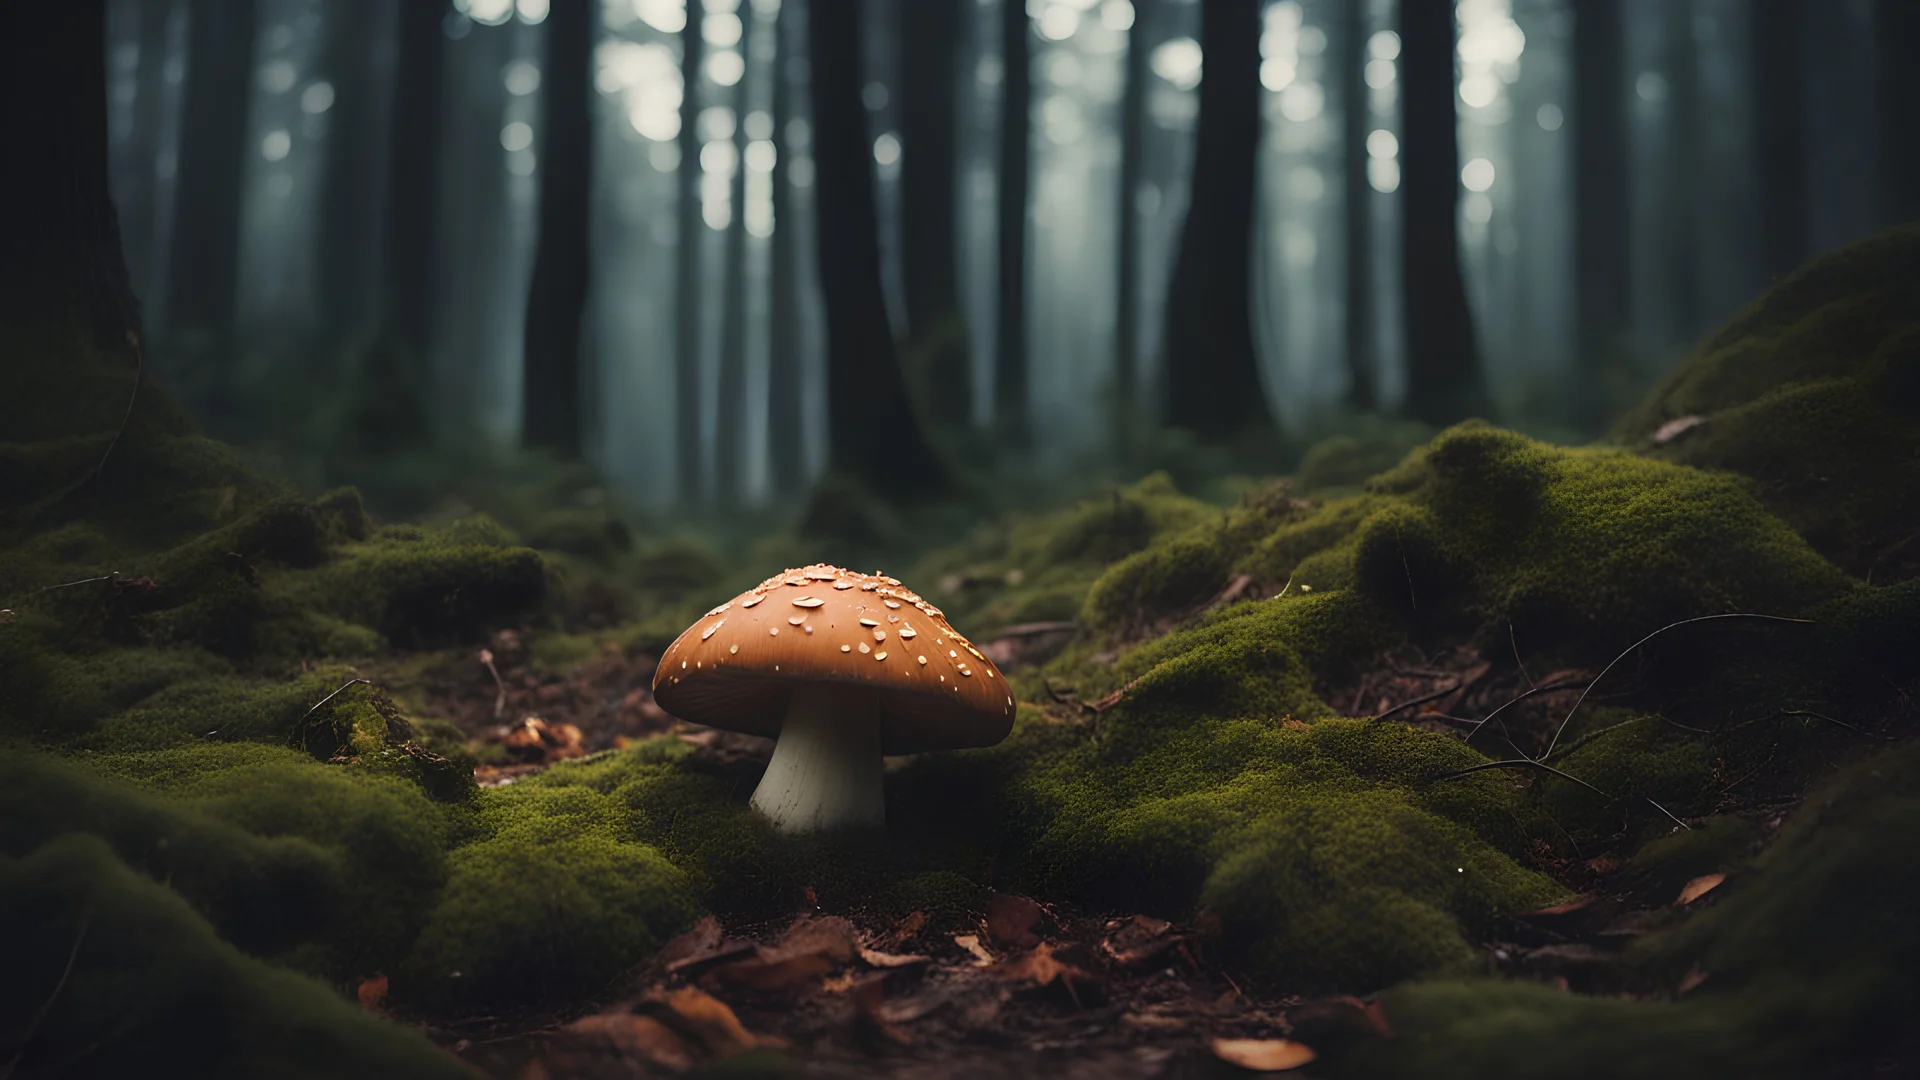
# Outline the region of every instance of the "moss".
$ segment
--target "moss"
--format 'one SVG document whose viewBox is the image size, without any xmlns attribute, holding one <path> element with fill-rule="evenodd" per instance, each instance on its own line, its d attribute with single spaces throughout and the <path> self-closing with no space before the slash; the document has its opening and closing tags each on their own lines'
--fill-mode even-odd
<svg viewBox="0 0 1920 1080">
<path fill-rule="evenodd" d="M 25 857 L 0 857 L 0 944 L 8 958 L 8 978 L 0 981 L 0 1016 L 38 1018 L 28 1042 L 13 1049 L 21 1075 L 123 1076 L 149 1074 L 160 1061 L 168 1072 L 206 1077 L 467 1076 L 468 1070 L 415 1032 L 371 1018 L 315 981 L 250 958 L 227 942 L 174 892 L 122 864 L 98 838 L 70 835 L 52 841 Z"/>
<path fill-rule="evenodd" d="M 1920 885 L 1920 750 L 1910 745 L 1858 762 L 1811 793 L 1769 849 L 1744 871 L 1739 865 L 1697 914 L 1635 948 L 1630 959 L 1659 995 L 1690 969 L 1705 972 L 1708 980 L 1678 1003 L 1579 997 L 1538 985 L 1461 982 L 1416 983 L 1390 992 L 1384 1002 L 1397 1037 L 1350 1048 L 1329 1064 L 1335 1076 L 1506 1076 L 1560 1077 L 1741 1075 L 1767 1077 L 1852 1074 L 1841 1063 L 1863 1068 L 1905 1031 L 1920 1000 L 1920 931 L 1911 916 Z M 1670 843 L 1647 850 L 1641 861 L 1658 864 L 1701 855 Z M 1733 854 L 1745 829 L 1722 827 L 1712 846 Z"/>
<path fill-rule="evenodd" d="M 1920 573 L 1920 382 L 1920 227 L 1894 228 L 1816 260 L 1776 285 L 1703 343 L 1646 402 L 1621 422 L 1614 436 L 1659 458 L 1747 475 L 1768 507 L 1802 533 L 1815 548 L 1855 574 L 1877 581 L 1901 580 Z M 1650 441 L 1663 424 L 1684 417 L 1701 417 L 1705 423 L 1660 445 Z"/>
<path fill-rule="evenodd" d="M 1715 793 L 1716 751 L 1712 742 L 1650 717 L 1639 717 L 1608 727 L 1556 760 L 1557 767 L 1605 792 L 1609 798 L 1556 777 L 1543 779 L 1536 788 L 1554 822 L 1578 841 L 1612 837 L 1626 825 L 1629 815 L 1643 816 L 1649 798 L 1672 814 L 1684 817 L 1701 816 L 1711 812 Z"/>
<path fill-rule="evenodd" d="M 692 882 L 657 850 L 633 841 L 632 813 L 621 800 L 584 784 L 520 784 L 484 792 L 479 805 L 484 837 L 455 849 L 449 857 L 447 882 L 393 991 L 399 998 L 434 1007 L 495 1007 L 552 1004 L 597 991 L 689 924 L 699 911 Z"/>
<path fill-rule="evenodd" d="M 347 978 L 395 966 L 410 947 L 424 908 L 444 878 L 442 850 L 448 830 L 445 817 L 410 786 L 363 777 L 313 763 L 295 751 L 250 745 L 211 745 L 155 753 L 91 757 L 89 767 L 32 753 L 0 757 L 0 805 L 9 824 L 4 849 L 20 856 L 65 831 L 84 831 L 106 839 L 121 858 L 170 884 L 228 939 L 250 952 L 333 978 Z"/>
</svg>

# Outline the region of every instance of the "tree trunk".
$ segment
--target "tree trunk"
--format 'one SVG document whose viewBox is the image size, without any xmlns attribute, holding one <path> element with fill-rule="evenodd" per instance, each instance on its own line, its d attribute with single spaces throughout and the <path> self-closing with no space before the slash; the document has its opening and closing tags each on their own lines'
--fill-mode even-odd
<svg viewBox="0 0 1920 1080">
<path fill-rule="evenodd" d="M 108 181 L 105 0 L 70 0 L 56 4 L 29 4 L 16 7 L 0 48 L 5 130 L 17 153 L 4 171 L 4 244 L 0 244 L 0 328 L 15 334 L 86 326 L 101 347 L 132 345 L 140 331 L 138 307 L 130 288 Z"/>
<path fill-rule="evenodd" d="M 1135 427 L 1140 421 L 1137 381 L 1139 358 L 1139 211 L 1136 205 L 1142 170 L 1145 113 L 1144 104 L 1150 76 L 1148 53 L 1152 43 L 1148 27 L 1154 0 L 1138 0 L 1134 5 L 1134 21 L 1128 31 L 1123 88 L 1119 121 L 1120 156 L 1117 197 L 1116 286 L 1116 319 L 1113 391 L 1116 445 L 1126 454 L 1135 443 Z"/>
<path fill-rule="evenodd" d="M 1004 445 L 1014 450 L 1028 446 L 1028 373 L 1025 311 L 1029 198 L 1031 24 L 1022 0 L 1002 0 L 1003 95 L 1001 117 L 997 218 L 998 242 L 998 301 L 994 371 L 994 422 Z"/>
<path fill-rule="evenodd" d="M 219 342 L 231 333 L 236 301 L 245 157 L 254 144 L 247 126 L 252 87 L 255 22 L 255 3 L 191 0 L 189 7 L 187 74 L 182 110 L 175 217 L 169 272 L 170 336 L 191 358 L 192 368 L 182 372 L 182 391 L 218 423 L 231 405 L 224 400 L 224 388 L 231 383 L 229 365 L 218 359 Z"/>
<path fill-rule="evenodd" d="M 1574 196 L 1574 247 L 1577 347 L 1581 374 L 1570 396 L 1570 415 L 1577 424 L 1593 430 L 1606 422 L 1609 370 L 1619 363 L 1629 322 L 1629 204 L 1627 131 L 1624 105 L 1623 0 L 1574 0 L 1573 80 Z"/>
<path fill-rule="evenodd" d="M 1259 65 L 1260 7 L 1258 0 L 1216 0 L 1201 7 L 1201 42 L 1206 65 L 1201 84 L 1190 201 L 1168 295 L 1164 354 L 1168 366 L 1167 423 L 1215 442 L 1274 429 L 1261 381 L 1252 324 L 1250 262 L 1257 189 L 1257 159 L 1261 133 Z"/>
<path fill-rule="evenodd" d="M 1670 282 L 1672 330 L 1680 342 L 1690 343 L 1702 331 L 1699 271 L 1699 241 L 1695 226 L 1700 210 L 1695 178 L 1699 172 L 1695 151 L 1701 140 L 1699 74 L 1693 26 L 1694 4 L 1689 0 L 1668 0 L 1665 8 L 1667 63 L 1671 84 L 1667 102 L 1665 151 L 1669 179 L 1663 197 L 1665 204 L 1665 259 Z"/>
<path fill-rule="evenodd" d="M 352 3 L 324 11 L 323 72 L 335 92 L 332 105 L 325 114 L 326 130 L 324 171 L 318 235 L 318 310 L 323 337 L 331 344 L 358 341 L 369 331 L 375 304 L 381 222 L 379 189 L 376 61 L 370 43 L 379 32 L 377 24 L 395 17 L 388 5 Z"/>
<path fill-rule="evenodd" d="M 1810 188 L 1806 128 L 1806 7 L 1803 0 L 1754 0 L 1750 10 L 1754 54 L 1750 74 L 1755 113 L 1756 155 L 1762 267 L 1770 277 L 1784 276 L 1797 268 L 1810 254 Z"/>
<path fill-rule="evenodd" d="M 815 156 L 819 271 L 827 322 L 828 354 L 827 402 L 830 466 L 882 495 L 899 498 L 937 494 L 950 486 L 946 470 L 929 447 L 911 404 L 897 360 L 882 290 L 871 153 L 862 98 L 861 6 L 858 0 L 816 0 L 808 14 Z"/>
<path fill-rule="evenodd" d="M 529 291 L 523 350 L 522 441 L 566 458 L 579 458 L 584 450 L 582 417 L 582 329 L 590 282 L 590 210 L 592 199 L 592 63 L 598 8 L 597 0 L 553 0 L 546 23 L 546 50 L 543 86 L 538 240 Z"/>
<path fill-rule="evenodd" d="M 439 5 L 404 2 L 399 5 L 394 90 L 388 129 L 385 230 L 374 341 L 361 361 L 353 387 L 348 426 L 357 449 L 381 454 L 424 442 L 430 423 L 428 357 L 436 290 L 436 262 L 444 41 Z"/>
<path fill-rule="evenodd" d="M 1345 403 L 1354 410 L 1372 410 L 1378 406 L 1373 343 L 1372 190 L 1367 174 L 1369 156 L 1365 142 L 1372 128 L 1368 89 L 1364 79 L 1368 42 L 1365 5 L 1355 2 L 1344 5 L 1339 39 L 1343 51 L 1337 64 L 1343 107 L 1344 223 L 1346 254 L 1344 332 L 1349 383 Z"/>
<path fill-rule="evenodd" d="M 1487 404 L 1459 257 L 1456 214 L 1460 172 L 1455 101 L 1455 28 L 1452 4 L 1401 0 L 1400 18 L 1403 131 L 1402 145 L 1404 238 L 1403 243 L 1408 412 L 1433 425 L 1447 425 L 1485 412 Z"/>
<path fill-rule="evenodd" d="M 792 59 L 794 54 L 791 7 L 783 4 L 774 24 L 776 40 L 772 110 L 774 125 L 775 160 L 770 177 L 774 230 L 770 245 L 768 444 L 771 483 L 776 492 L 795 492 L 805 479 L 802 413 L 804 400 L 802 331 L 799 296 L 797 228 L 789 171 L 792 148 L 786 138 L 792 117 Z"/>
<path fill-rule="evenodd" d="M 1876 0 L 1874 11 L 1875 66 L 1879 164 L 1883 221 L 1898 222 L 1920 221 L 1920 140 L 1914 136 L 1920 129 L 1920 5 L 1910 0 Z"/>
<path fill-rule="evenodd" d="M 955 58 L 958 52 L 961 0 L 911 0 L 899 6 L 899 53 L 901 61 L 901 129 L 904 153 L 900 179 L 906 352 L 916 370 L 920 398 L 934 424 L 963 429 L 971 420 L 971 360 L 958 302 L 955 191 Z"/>
<path fill-rule="evenodd" d="M 677 208 L 675 294 L 675 469 L 679 502 L 689 504 L 698 501 L 702 487 L 700 388 L 702 328 L 701 252 L 704 238 L 699 189 L 701 143 L 697 129 L 701 72 L 704 56 L 702 26 L 704 14 L 702 0 L 688 0 L 685 28 L 681 31 L 683 92 L 680 114 Z"/>
<path fill-rule="evenodd" d="M 163 210 L 159 200 L 157 165 L 167 86 L 165 77 L 175 4 L 155 1 L 138 5 L 137 28 L 139 47 L 130 147 L 125 159 L 128 166 L 114 179 L 125 255 L 133 276 L 151 305 L 155 303 L 154 284 L 164 279 L 166 268 L 160 261 L 159 228 Z"/>
<path fill-rule="evenodd" d="M 746 287 L 745 154 L 748 142 L 744 120 L 748 110 L 751 64 L 733 90 L 735 113 L 742 120 L 734 125 L 735 168 L 731 183 L 731 213 L 725 238 L 723 303 L 726 314 L 722 321 L 717 392 L 718 416 L 715 437 L 716 504 L 725 512 L 737 508 L 745 492 L 744 451 L 750 423 L 746 381 L 747 327 L 751 308 Z M 753 14 L 749 5 L 741 5 L 742 35 L 737 45 L 742 57 L 751 57 Z"/>
</svg>

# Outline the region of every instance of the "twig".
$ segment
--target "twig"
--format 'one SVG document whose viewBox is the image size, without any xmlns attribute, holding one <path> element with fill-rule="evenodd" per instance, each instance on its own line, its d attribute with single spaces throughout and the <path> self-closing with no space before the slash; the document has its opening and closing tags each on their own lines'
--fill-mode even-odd
<svg viewBox="0 0 1920 1080">
<path fill-rule="evenodd" d="M 1661 805 L 1650 797 L 1643 796 L 1644 800 L 1682 828 L 1692 832 L 1691 827 L 1686 822 L 1674 815 Z"/>
<path fill-rule="evenodd" d="M 1889 741 L 1887 737 L 1874 734 L 1854 725 L 1814 711 L 1801 709 L 1781 711 L 1778 715 L 1792 717 L 1806 717 L 1824 721 L 1854 732 L 1864 737 L 1880 741 Z"/>
<path fill-rule="evenodd" d="M 1512 759 L 1488 762 L 1472 766 L 1441 776 L 1437 780 L 1450 780 L 1480 771 L 1498 768 L 1532 768 L 1541 770 L 1568 780 L 1585 788 L 1611 801 L 1617 801 L 1616 797 L 1605 792 L 1591 784 L 1542 761 L 1524 757 Z"/>
<path fill-rule="evenodd" d="M 1509 636 L 1513 654 L 1518 669 L 1531 688 L 1535 685 L 1525 667 L 1517 646 L 1517 641 L 1513 622 L 1509 620 Z"/>
<path fill-rule="evenodd" d="M 1496 718 L 1509 707 L 1538 694 L 1580 686 L 1580 682 L 1559 682 L 1535 686 L 1502 704 L 1478 722 L 1473 729 L 1464 736 L 1464 741 L 1470 742 L 1483 725 Z M 1505 730 L 1504 723 L 1501 730 Z"/>
<path fill-rule="evenodd" d="M 1722 613 L 1690 618 L 1671 623 L 1645 636 L 1609 662 L 1586 688 L 1558 726 L 1546 750 L 1540 756 L 1543 761 L 1552 755 L 1562 735 L 1573 717 L 1591 692 L 1615 666 L 1653 638 L 1678 627 L 1709 621 L 1728 619 L 1747 619 L 1799 624 L 1811 624 L 1813 620 L 1751 613 Z"/>
<path fill-rule="evenodd" d="M 35 1034 L 68 982 L 82 944 L 90 928 L 91 910 L 82 914 L 78 930 L 60 979 L 47 999 L 36 1013 L 21 1037 L 18 1051 L 0 1072 L 0 1080 L 8 1080 L 16 1070 Z"/>
<path fill-rule="evenodd" d="M 1402 711 L 1451 694 L 1469 689 L 1483 679 L 1487 673 L 1483 671 L 1480 675 L 1448 687 L 1396 705 L 1374 717 L 1376 722 Z"/>
<path fill-rule="evenodd" d="M 117 571 L 110 571 L 108 574 L 44 587 L 25 594 L 23 599 L 49 592 L 85 584 L 116 580 L 119 576 Z"/>
<path fill-rule="evenodd" d="M 314 705 L 303 716 L 300 722 L 304 723 L 316 711 L 353 685 L 360 684 L 371 684 L 371 679 L 356 677 L 344 683 Z"/>
</svg>

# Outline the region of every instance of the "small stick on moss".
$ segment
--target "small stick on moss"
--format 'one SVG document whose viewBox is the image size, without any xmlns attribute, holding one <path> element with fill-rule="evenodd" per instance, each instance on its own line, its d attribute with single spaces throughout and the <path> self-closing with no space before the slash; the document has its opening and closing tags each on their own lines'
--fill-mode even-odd
<svg viewBox="0 0 1920 1080">
<path fill-rule="evenodd" d="M 1682 828 L 1688 831 L 1692 831 L 1690 826 L 1684 821 L 1673 814 L 1652 798 L 1643 796 L 1644 800 Z"/>
<path fill-rule="evenodd" d="M 1887 737 L 1874 734 L 1854 725 L 1814 711 L 1801 709 L 1780 711 L 1779 715 L 1785 717 L 1803 717 L 1821 720 L 1854 732 L 1866 738 L 1882 741 L 1890 741 Z"/>
<path fill-rule="evenodd" d="M 1472 688 L 1485 678 L 1487 672 L 1482 672 L 1479 676 L 1396 705 L 1374 717 L 1376 721 L 1383 720 L 1397 713 L 1457 692 L 1462 692 Z"/>
<path fill-rule="evenodd" d="M 1613 668 L 1652 639 L 1676 628 L 1702 622 L 1729 619 L 1744 619 L 1810 625 L 1813 620 L 1752 613 L 1723 613 L 1690 618 L 1671 623 L 1646 635 L 1608 663 L 1586 688 L 1557 727 L 1547 749 L 1541 756 L 1542 760 L 1551 757 L 1562 735 L 1594 687 L 1598 685 Z"/>
<path fill-rule="evenodd" d="M 503 681 L 496 667 L 494 657 L 490 649 L 483 648 L 478 654 L 480 660 L 490 673 L 496 684 L 497 692 L 493 710 L 493 718 L 497 721 L 503 717 L 506 700 L 506 693 Z"/>
<path fill-rule="evenodd" d="M 1470 742 L 1483 726 L 1496 718 L 1508 708 L 1537 694 L 1578 687 L 1582 685 L 1579 681 L 1564 681 L 1535 686 L 1502 704 L 1476 723 L 1473 728 L 1464 735 L 1464 741 Z M 1506 728 L 1502 723 L 1502 731 Z"/>
<path fill-rule="evenodd" d="M 1531 688 L 1535 685 L 1526 669 L 1518 649 L 1513 621 L 1509 620 L 1509 633 L 1510 643 L 1517 668 Z"/>
<path fill-rule="evenodd" d="M 117 571 L 111 571 L 107 574 L 44 587 L 25 594 L 24 598 L 28 598 L 49 592 L 91 583 L 116 580 L 119 576 Z"/>
<path fill-rule="evenodd" d="M 1531 768 L 1541 770 L 1570 781 L 1595 793 L 1610 801 L 1617 801 L 1617 797 L 1610 794 L 1581 779 L 1538 760 L 1523 757 L 1512 759 L 1488 762 L 1472 766 L 1442 776 L 1436 779 L 1442 781 L 1458 778 L 1479 771 L 1500 768 Z"/>
<path fill-rule="evenodd" d="M 366 684 L 371 685 L 371 679 L 357 677 L 347 681 L 323 698 L 303 714 L 302 724 L 320 708 L 325 705 L 350 687 L 357 684 Z"/>
</svg>

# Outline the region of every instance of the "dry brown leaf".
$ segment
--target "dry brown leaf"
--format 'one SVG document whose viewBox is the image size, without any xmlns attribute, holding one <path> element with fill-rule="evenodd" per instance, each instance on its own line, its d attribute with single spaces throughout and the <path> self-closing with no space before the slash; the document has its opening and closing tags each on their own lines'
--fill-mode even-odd
<svg viewBox="0 0 1920 1080">
<path fill-rule="evenodd" d="M 877 941 L 879 945 L 889 948 L 895 947 L 917 936 L 926 925 L 927 917 L 925 911 L 915 911 L 904 917 Z"/>
<path fill-rule="evenodd" d="M 627 1058 L 646 1061 L 674 1071 L 685 1071 L 694 1065 L 698 1056 L 696 1047 L 653 1016 L 622 1013 L 607 1013 L 583 1017 L 562 1029 L 569 1035 L 582 1041 L 603 1043 Z"/>
<path fill-rule="evenodd" d="M 989 941 L 1004 948 L 1028 948 L 1037 943 L 1039 938 L 1032 932 L 1044 916 L 1044 911 L 1037 902 L 1025 897 L 1008 894 L 996 894 L 989 901 L 986 912 L 985 927 Z"/>
<path fill-rule="evenodd" d="M 1705 417 L 1698 415 L 1688 415 L 1668 420 L 1660 425 L 1652 435 L 1651 440 L 1654 445 L 1664 445 L 1672 442 L 1693 429 L 1708 422 Z"/>
<path fill-rule="evenodd" d="M 1223 1061 L 1253 1071 L 1271 1072 L 1295 1069 L 1314 1061 L 1317 1055 L 1311 1048 L 1301 1043 L 1285 1039 L 1239 1039 L 1215 1038 L 1211 1044 L 1214 1054 Z"/>
<path fill-rule="evenodd" d="M 686 1037 L 691 1037 L 713 1055 L 724 1057 L 740 1053 L 760 1045 L 761 1041 L 746 1029 L 729 1006 L 696 987 L 687 986 L 651 1000 L 653 1004 L 665 1007 L 672 1014 L 659 1017 Z"/>
<path fill-rule="evenodd" d="M 969 953 L 974 957 L 973 966 L 978 967 L 988 967 L 994 963 L 994 956 L 982 946 L 977 935 L 958 935 L 953 938 L 955 944 Z"/>
<path fill-rule="evenodd" d="M 1040 986 L 1048 985 L 1064 975 L 1077 974 L 1076 970 L 1055 958 L 1051 946 L 1043 943 L 1032 950 L 996 966 L 993 974 L 1010 981 L 1028 981 Z"/>
<path fill-rule="evenodd" d="M 915 954 L 893 954 L 861 946 L 858 951 L 863 962 L 874 968 L 897 968 L 930 962 L 932 957 Z"/>
<path fill-rule="evenodd" d="M 1566 915 L 1586 909 L 1594 903 L 1597 898 L 1593 896 L 1583 896 L 1564 903 L 1524 913 L 1521 918 L 1549 917 Z"/>
<path fill-rule="evenodd" d="M 1694 967 L 1684 976 L 1677 988 L 1677 995 L 1682 996 L 1697 988 L 1709 978 L 1708 972 L 1698 967 Z"/>
<path fill-rule="evenodd" d="M 709 976 L 722 985 L 749 991 L 766 992 L 788 989 L 851 961 L 858 950 L 852 923 L 838 916 L 816 917 L 807 916 L 800 919 L 790 926 L 775 946 L 755 948 L 741 959 L 717 965 Z"/>
<path fill-rule="evenodd" d="M 1184 937 L 1172 932 L 1172 923 L 1144 915 L 1136 915 L 1109 925 L 1109 933 L 1101 944 L 1101 951 L 1114 962 L 1124 968 L 1141 965 L 1157 958 L 1178 944 Z"/>
<path fill-rule="evenodd" d="M 1713 873 L 1693 878 L 1687 882 L 1679 894 L 1677 904 L 1681 906 L 1688 905 L 1715 889 L 1724 882 L 1726 875 L 1722 873 Z"/>
<path fill-rule="evenodd" d="M 383 973 L 364 980 L 357 987 L 357 997 L 362 1010 L 373 1011 L 386 996 L 389 988 L 389 980 Z"/>
</svg>

